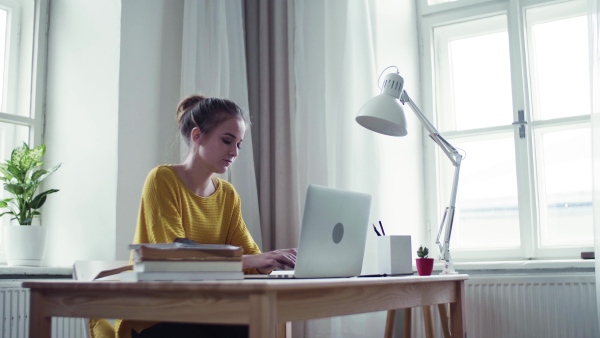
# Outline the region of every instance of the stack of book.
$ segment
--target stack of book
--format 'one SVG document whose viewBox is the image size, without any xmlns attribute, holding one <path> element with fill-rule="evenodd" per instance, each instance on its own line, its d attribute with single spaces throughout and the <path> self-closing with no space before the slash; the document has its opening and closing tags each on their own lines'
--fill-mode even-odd
<svg viewBox="0 0 600 338">
<path fill-rule="evenodd" d="M 129 246 L 133 255 L 133 271 L 121 273 L 121 281 L 187 281 L 210 280 L 230 280 L 243 279 L 242 262 L 243 249 L 239 246 L 211 244 L 169 243 L 167 244 L 133 244 Z"/>
</svg>

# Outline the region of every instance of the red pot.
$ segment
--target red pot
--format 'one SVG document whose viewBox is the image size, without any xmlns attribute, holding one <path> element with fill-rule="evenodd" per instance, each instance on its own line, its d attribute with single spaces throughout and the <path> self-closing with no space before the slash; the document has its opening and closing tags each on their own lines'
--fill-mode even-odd
<svg viewBox="0 0 600 338">
<path fill-rule="evenodd" d="M 416 261 L 416 265 L 418 273 L 421 276 L 427 276 L 431 275 L 433 270 L 434 260 L 433 258 L 417 258 Z"/>
</svg>

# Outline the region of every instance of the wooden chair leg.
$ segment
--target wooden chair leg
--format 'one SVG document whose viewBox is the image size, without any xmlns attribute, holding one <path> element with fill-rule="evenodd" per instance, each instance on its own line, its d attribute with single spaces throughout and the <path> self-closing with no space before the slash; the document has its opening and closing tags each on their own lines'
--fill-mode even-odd
<svg viewBox="0 0 600 338">
<path fill-rule="evenodd" d="M 278 323 L 277 326 L 277 338 L 287 338 L 286 324 L 285 322 L 283 323 Z"/>
<path fill-rule="evenodd" d="M 406 338 L 411 338 L 411 334 L 412 316 L 412 308 L 407 308 L 403 309 L 404 313 L 403 324 L 403 337 Z"/>
<path fill-rule="evenodd" d="M 431 312 L 431 307 L 428 305 L 424 306 L 422 306 L 423 313 L 423 317 L 425 329 L 426 338 L 434 338 L 433 326 L 433 322 Z"/>
<path fill-rule="evenodd" d="M 384 338 L 392 338 L 393 336 L 395 321 L 395 317 L 396 311 L 397 310 L 393 309 L 392 310 L 388 310 L 386 320 L 385 330 L 384 334 Z"/>
<path fill-rule="evenodd" d="M 426 337 L 427 338 L 434 338 L 433 320 L 430 306 L 422 306 L 423 314 L 423 319 Z M 443 334 L 445 338 L 451 338 L 449 327 L 449 321 L 447 304 L 438 304 L 438 307 Z M 385 329 L 384 338 L 393 338 L 394 325 L 396 310 L 388 310 Z M 405 308 L 404 313 L 403 338 L 411 338 L 412 308 Z"/>
<path fill-rule="evenodd" d="M 449 319 L 447 307 L 448 304 L 438 304 L 438 307 L 440 318 L 444 338 L 451 338 L 450 330 L 449 325 Z"/>
</svg>

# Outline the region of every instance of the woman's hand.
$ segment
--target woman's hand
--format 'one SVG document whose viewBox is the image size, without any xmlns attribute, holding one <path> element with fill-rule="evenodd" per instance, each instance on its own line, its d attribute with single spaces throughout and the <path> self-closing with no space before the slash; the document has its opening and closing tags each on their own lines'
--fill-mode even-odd
<svg viewBox="0 0 600 338">
<path fill-rule="evenodd" d="M 280 269 L 291 268 L 295 268 L 296 256 L 297 252 L 296 248 L 292 248 L 288 249 L 284 249 L 276 250 L 254 255 L 243 255 L 243 269 L 251 268 L 255 268 L 261 273 L 266 274 L 276 268 Z"/>
</svg>

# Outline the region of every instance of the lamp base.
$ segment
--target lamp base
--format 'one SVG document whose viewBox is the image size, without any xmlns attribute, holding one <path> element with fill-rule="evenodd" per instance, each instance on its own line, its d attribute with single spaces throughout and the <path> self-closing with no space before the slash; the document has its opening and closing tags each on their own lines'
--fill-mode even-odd
<svg viewBox="0 0 600 338">
<path fill-rule="evenodd" d="M 445 275 L 458 274 L 458 273 L 454 268 L 452 262 L 448 261 L 444 261 L 443 268 L 443 269 L 440 273 L 440 275 Z"/>
</svg>

